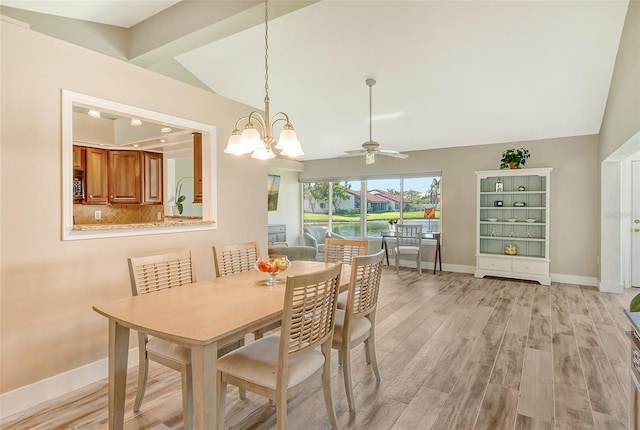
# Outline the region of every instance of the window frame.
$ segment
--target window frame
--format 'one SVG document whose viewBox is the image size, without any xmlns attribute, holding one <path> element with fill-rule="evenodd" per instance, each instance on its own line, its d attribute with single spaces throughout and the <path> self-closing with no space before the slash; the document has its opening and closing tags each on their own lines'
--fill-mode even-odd
<svg viewBox="0 0 640 430">
<path fill-rule="evenodd" d="M 439 218 L 434 218 L 438 222 L 437 227 L 437 231 L 442 232 L 442 172 L 425 172 L 425 173 L 406 175 L 392 175 L 350 178 L 346 177 L 340 178 L 330 178 L 310 179 L 300 180 L 302 200 L 301 209 L 301 224 L 303 228 L 309 225 L 305 221 L 305 201 L 304 184 L 329 183 L 329 196 L 333 197 L 333 189 L 334 183 L 349 182 L 360 182 L 360 193 L 361 197 L 360 212 L 360 234 L 359 238 L 372 239 L 380 236 L 371 233 L 368 227 L 368 223 L 367 216 L 369 213 L 367 204 L 362 204 L 362 196 L 368 196 L 369 191 L 368 186 L 370 181 L 381 180 L 399 180 L 400 186 L 400 194 L 404 199 L 405 187 L 405 181 L 411 179 L 438 179 L 438 198 L 435 206 L 440 214 Z M 329 197 L 329 201 L 326 203 L 328 220 L 326 224 L 329 230 L 333 231 L 334 216 L 333 203 L 333 199 Z M 399 215 L 398 222 L 405 222 L 410 223 L 413 218 L 408 219 L 404 219 L 405 205 L 402 200 L 398 208 Z M 427 221 L 421 219 L 421 223 Z M 428 188 L 424 193 L 428 192 Z"/>
</svg>

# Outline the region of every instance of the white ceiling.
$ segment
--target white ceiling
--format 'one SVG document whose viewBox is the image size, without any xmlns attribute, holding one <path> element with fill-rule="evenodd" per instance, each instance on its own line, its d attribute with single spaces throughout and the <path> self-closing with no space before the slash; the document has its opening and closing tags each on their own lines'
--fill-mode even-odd
<svg viewBox="0 0 640 430">
<path fill-rule="evenodd" d="M 63 0 L 1 0 L 0 3 L 7 6 L 36 12 L 94 22 L 128 28 L 180 2 L 180 0 Z"/>
<path fill-rule="evenodd" d="M 348 149 L 357 149 L 368 137 L 368 89 L 364 79 L 372 77 L 378 81 L 373 88 L 373 138 L 384 148 L 403 151 L 595 134 L 599 132 L 628 1 L 368 1 L 324 0 L 269 21 L 269 82 L 272 114 L 282 109 L 289 115 L 309 159 L 337 157 Z M 264 25 L 258 25 L 176 55 L 175 59 L 216 93 L 262 109 L 264 94 Z M 84 1 L 76 2 L 37 2 L 55 8 L 56 14 L 66 15 L 63 3 L 74 5 L 74 12 L 96 8 L 102 21 L 126 27 L 176 2 L 147 1 Z M 138 16 L 124 20 L 122 9 L 135 6 Z M 14 7 L 34 2 L 2 2 Z M 93 14 L 80 19 L 97 20 Z M 105 6 L 115 7 L 109 13 Z"/>
</svg>

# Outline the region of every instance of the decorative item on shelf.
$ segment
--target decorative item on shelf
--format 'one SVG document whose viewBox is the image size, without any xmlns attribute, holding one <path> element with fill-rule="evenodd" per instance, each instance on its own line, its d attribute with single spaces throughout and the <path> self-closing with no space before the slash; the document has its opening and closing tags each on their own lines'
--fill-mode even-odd
<svg viewBox="0 0 640 430">
<path fill-rule="evenodd" d="M 526 202 L 515 202 L 514 205 L 514 207 L 524 207 L 526 206 Z"/>
<path fill-rule="evenodd" d="M 282 155 L 295 158 L 304 155 L 299 141 L 287 114 L 280 111 L 270 118 L 268 84 L 268 0 L 265 0 L 265 55 L 264 59 L 265 67 L 265 105 L 263 118 L 257 111 L 252 111 L 248 116 L 244 116 L 237 120 L 235 127 L 229 139 L 228 144 L 224 152 L 239 155 L 251 153 L 253 158 L 264 160 L 276 157 L 272 148 L 280 149 Z M 279 137 L 277 144 L 273 136 L 275 124 L 281 121 L 285 122 Z M 246 121 L 245 129 L 241 132 L 238 128 L 241 121 Z M 256 121 L 262 132 L 261 134 L 253 125 Z"/>
<path fill-rule="evenodd" d="M 535 221 L 535 219 L 527 218 L 526 217 L 525 222 L 530 223 L 534 223 Z"/>
<path fill-rule="evenodd" d="M 497 207 L 503 207 L 503 201 L 499 200 L 495 201 L 494 202 L 494 206 Z"/>
<path fill-rule="evenodd" d="M 498 219 L 494 217 L 490 217 L 486 219 L 488 220 L 486 221 L 492 222 L 496 222 Z"/>
<path fill-rule="evenodd" d="M 498 178 L 495 184 L 495 191 L 498 192 L 503 192 L 504 189 L 503 186 L 504 185 L 503 182 L 501 182 L 500 178 Z"/>
<path fill-rule="evenodd" d="M 490 237 L 491 236 L 496 237 L 497 235 L 497 231 L 495 229 L 490 229 L 488 232 Z"/>
<path fill-rule="evenodd" d="M 520 167 L 525 165 L 526 161 L 530 156 L 529 151 L 523 148 L 516 148 L 512 149 L 509 149 L 503 152 L 500 167 L 500 169 L 519 169 Z"/>
<path fill-rule="evenodd" d="M 508 244 L 507 246 L 506 244 L 504 251 L 506 255 L 516 255 L 517 253 L 517 249 L 516 245 L 512 244 Z"/>
<path fill-rule="evenodd" d="M 527 227 L 527 231 L 525 237 L 528 238 L 533 238 L 533 236 L 531 232 L 530 232 L 528 228 Z"/>
<path fill-rule="evenodd" d="M 519 186 L 518 189 L 518 191 L 524 191 L 526 190 L 524 186 Z"/>
<path fill-rule="evenodd" d="M 268 258 L 261 258 L 256 261 L 255 266 L 258 270 L 268 275 L 268 279 L 265 283 L 265 285 L 272 286 L 277 283 L 281 283 L 282 281 L 277 280 L 276 277 L 278 273 L 285 271 L 291 266 L 291 263 L 285 255 L 272 255 Z"/>
<path fill-rule="evenodd" d="M 512 230 L 508 233 L 508 237 L 510 237 L 515 238 L 516 236 L 515 232 Z"/>
</svg>

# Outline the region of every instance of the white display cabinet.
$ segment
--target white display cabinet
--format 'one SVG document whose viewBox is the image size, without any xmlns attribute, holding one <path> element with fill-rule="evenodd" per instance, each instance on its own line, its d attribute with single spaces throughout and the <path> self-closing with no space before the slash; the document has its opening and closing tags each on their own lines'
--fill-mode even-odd
<svg viewBox="0 0 640 430">
<path fill-rule="evenodd" d="M 537 281 L 543 285 L 550 285 L 551 281 L 549 267 L 550 175 L 552 168 L 477 171 L 477 194 L 476 265 L 475 276 L 480 278 L 486 276 L 495 276 Z"/>
</svg>

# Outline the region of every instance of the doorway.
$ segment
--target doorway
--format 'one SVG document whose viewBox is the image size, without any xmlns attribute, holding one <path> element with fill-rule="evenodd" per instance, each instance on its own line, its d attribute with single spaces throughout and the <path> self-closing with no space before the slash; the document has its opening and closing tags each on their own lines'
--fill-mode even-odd
<svg viewBox="0 0 640 430">
<path fill-rule="evenodd" d="M 640 287 L 640 249 L 637 244 L 640 239 L 640 232 L 633 231 L 640 226 L 640 222 L 635 224 L 634 219 L 640 219 L 640 211 L 638 207 L 640 200 L 640 175 L 636 169 L 640 160 L 640 132 L 638 132 L 601 163 L 601 186 L 600 265 L 600 281 L 599 288 L 601 292 L 623 293 L 625 288 L 629 288 L 633 286 Z"/>
<path fill-rule="evenodd" d="M 631 272 L 631 283 L 632 287 L 640 287 L 640 160 L 634 160 L 630 163 L 632 164 L 631 173 L 632 178 L 631 185 L 632 190 L 631 201 L 631 218 L 632 222 L 631 229 L 631 262 L 630 266 Z"/>
</svg>

